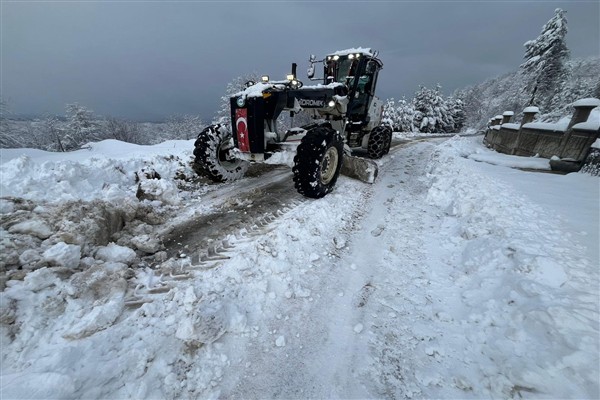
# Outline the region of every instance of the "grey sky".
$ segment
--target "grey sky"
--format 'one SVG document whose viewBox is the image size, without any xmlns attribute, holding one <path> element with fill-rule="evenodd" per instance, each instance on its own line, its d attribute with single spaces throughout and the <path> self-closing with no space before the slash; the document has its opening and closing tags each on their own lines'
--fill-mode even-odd
<svg viewBox="0 0 600 400">
<path fill-rule="evenodd" d="M 359 46 L 377 49 L 384 64 L 378 91 L 382 98 L 412 97 L 419 84 L 430 85 L 440 83 L 446 93 L 516 69 L 522 61 L 524 42 L 538 36 L 542 26 L 559 6 L 567 11 L 569 30 L 567 38 L 572 57 L 598 56 L 600 49 L 600 1 L 479 1 L 354 1 L 272 2 L 268 1 L 204 2 L 182 1 L 47 2 L 1 1 L 2 97 L 8 100 L 13 112 L 23 114 L 64 113 L 65 103 L 78 102 L 101 114 L 141 120 L 157 120 L 176 114 L 198 114 L 208 121 L 215 113 L 226 84 L 236 77 L 252 71 L 283 79 L 293 61 L 299 63 L 299 77 L 304 80 L 309 53 L 321 56 L 336 50 Z"/>
</svg>

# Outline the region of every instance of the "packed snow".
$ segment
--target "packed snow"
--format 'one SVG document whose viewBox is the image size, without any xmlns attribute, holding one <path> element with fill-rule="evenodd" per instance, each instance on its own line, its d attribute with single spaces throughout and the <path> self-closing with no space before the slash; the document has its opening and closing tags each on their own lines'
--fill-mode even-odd
<svg viewBox="0 0 600 400">
<path fill-rule="evenodd" d="M 525 171 L 518 168 L 545 169 L 549 160 L 501 155 L 483 147 L 481 136 L 408 141 L 377 162 L 381 171 L 372 186 L 341 176 L 333 192 L 320 200 L 308 200 L 294 192 L 289 172 L 277 170 L 230 184 L 214 185 L 190 178 L 191 141 L 171 142 L 156 146 L 134 146 L 108 140 L 76 152 L 56 154 L 29 150 L 2 150 L 1 246 L 5 289 L 0 293 L 1 393 L 3 398 L 545 398 L 599 398 L 599 208 L 598 177 L 579 173 L 564 175 Z M 184 231 L 185 223 L 214 214 L 248 213 L 263 204 L 272 206 L 252 224 L 241 226 L 233 234 L 223 233 L 213 251 L 199 259 L 200 245 L 182 243 L 177 256 L 168 257 L 161 234 Z M 277 187 L 281 202 L 263 203 Z"/>
</svg>

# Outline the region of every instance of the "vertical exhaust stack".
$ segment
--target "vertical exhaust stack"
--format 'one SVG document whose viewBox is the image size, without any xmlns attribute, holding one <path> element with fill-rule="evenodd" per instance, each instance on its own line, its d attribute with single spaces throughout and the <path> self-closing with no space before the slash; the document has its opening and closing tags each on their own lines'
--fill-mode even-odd
<svg viewBox="0 0 600 400">
<path fill-rule="evenodd" d="M 294 77 L 295 80 L 297 77 L 296 71 L 297 69 L 297 65 L 296 63 L 292 63 L 292 74 Z"/>
</svg>

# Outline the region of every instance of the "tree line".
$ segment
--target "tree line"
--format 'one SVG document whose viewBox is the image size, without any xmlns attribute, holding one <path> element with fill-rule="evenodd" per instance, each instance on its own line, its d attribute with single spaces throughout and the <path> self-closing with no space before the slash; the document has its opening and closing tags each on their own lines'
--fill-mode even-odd
<svg viewBox="0 0 600 400">
<path fill-rule="evenodd" d="M 441 93 L 441 86 L 437 85 L 433 88 L 429 88 L 421 86 L 411 101 L 404 98 L 396 102 L 394 99 L 388 99 L 384 105 L 383 116 L 383 123 L 391 126 L 393 130 L 398 132 L 447 133 L 461 132 L 465 120 L 464 105 L 461 99 L 456 97 L 444 97 Z"/>
<path fill-rule="evenodd" d="M 49 115 L 39 119 L 23 121 L 10 118 L 10 110 L 6 101 L 0 99 L 0 148 L 36 148 L 51 151 L 71 151 L 85 147 L 89 143 L 109 139 L 113 139 L 136 144 L 154 144 L 173 139 L 179 139 L 188 140 L 196 137 L 204 127 L 204 123 L 198 115 L 179 115 L 171 116 L 165 123 L 142 123 L 110 117 L 105 118 L 95 115 L 93 111 L 77 103 L 67 104 L 64 117 Z"/>
</svg>

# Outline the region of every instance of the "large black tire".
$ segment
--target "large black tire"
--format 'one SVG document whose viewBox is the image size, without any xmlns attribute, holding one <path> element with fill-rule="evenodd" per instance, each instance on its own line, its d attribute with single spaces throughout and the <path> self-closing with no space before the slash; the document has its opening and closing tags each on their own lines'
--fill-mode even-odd
<svg viewBox="0 0 600 400">
<path fill-rule="evenodd" d="M 222 125 L 217 124 L 209 126 L 202 131 L 195 142 L 194 157 L 194 170 L 201 175 L 204 175 L 216 182 L 224 182 L 236 180 L 243 177 L 249 166 L 249 162 L 233 157 L 231 152 L 234 148 L 233 139 L 230 132 Z"/>
<path fill-rule="evenodd" d="M 389 150 L 391 143 L 392 134 L 391 129 L 387 126 L 381 125 L 376 127 L 371 131 L 368 142 L 368 148 L 367 148 L 369 157 L 373 159 L 378 159 L 382 157 L 389 152 Z"/>
<path fill-rule="evenodd" d="M 388 126 L 384 126 L 387 130 L 385 142 L 386 146 L 385 148 L 384 155 L 386 155 L 389 153 L 391 145 L 393 134 L 392 128 Z"/>
<path fill-rule="evenodd" d="M 297 191 L 304 196 L 312 198 L 321 198 L 332 191 L 338 178 L 342 164 L 343 152 L 343 140 L 336 131 L 328 127 L 321 126 L 310 129 L 301 141 L 297 149 L 297 152 L 294 158 L 293 178 Z"/>
</svg>

